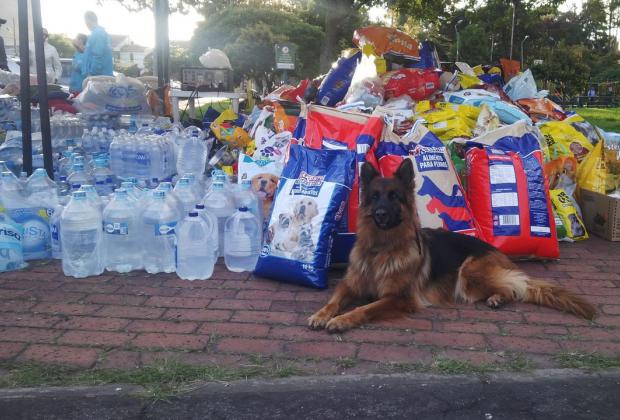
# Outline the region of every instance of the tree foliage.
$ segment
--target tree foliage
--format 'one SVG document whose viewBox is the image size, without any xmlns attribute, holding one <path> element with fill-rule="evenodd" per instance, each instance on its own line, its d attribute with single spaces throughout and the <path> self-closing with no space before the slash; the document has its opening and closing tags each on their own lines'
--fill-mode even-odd
<svg viewBox="0 0 620 420">
<path fill-rule="evenodd" d="M 210 48 L 222 49 L 228 54 L 236 76 L 252 78 L 262 87 L 271 88 L 276 77 L 274 44 L 280 42 L 291 42 L 297 45 L 297 60 L 294 75 L 300 78 L 314 76 L 319 72 L 317 53 L 321 49 L 322 33 L 320 28 L 303 21 L 293 13 L 268 7 L 258 7 L 252 8 L 244 6 L 229 8 L 220 13 L 207 17 L 204 23 L 198 26 L 192 39 L 190 51 L 191 56 L 198 57 Z"/>
<path fill-rule="evenodd" d="M 54 46 L 57 50 L 60 57 L 67 58 L 71 58 L 75 52 L 71 39 L 62 34 L 49 34 L 48 40 L 49 44 Z"/>
</svg>

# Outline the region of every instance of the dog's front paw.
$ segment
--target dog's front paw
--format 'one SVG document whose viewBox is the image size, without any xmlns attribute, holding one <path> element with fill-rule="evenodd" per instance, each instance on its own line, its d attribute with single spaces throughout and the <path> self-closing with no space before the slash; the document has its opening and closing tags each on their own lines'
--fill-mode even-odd
<svg viewBox="0 0 620 420">
<path fill-rule="evenodd" d="M 328 332 L 333 333 L 343 332 L 353 328 L 358 325 L 351 317 L 345 314 L 346 315 L 341 315 L 331 319 L 327 324 L 325 328 Z"/>
<path fill-rule="evenodd" d="M 320 329 L 324 328 L 333 317 L 329 310 L 323 308 L 317 312 L 313 315 L 308 318 L 308 326 L 313 329 Z"/>
</svg>

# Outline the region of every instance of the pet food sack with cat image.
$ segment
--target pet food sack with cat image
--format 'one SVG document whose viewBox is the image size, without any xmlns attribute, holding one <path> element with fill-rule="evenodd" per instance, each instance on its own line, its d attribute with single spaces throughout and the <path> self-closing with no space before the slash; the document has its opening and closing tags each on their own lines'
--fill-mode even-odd
<svg viewBox="0 0 620 420">
<path fill-rule="evenodd" d="M 566 232 L 566 237 L 575 241 L 588 239 L 588 234 L 579 213 L 573 204 L 571 197 L 562 189 L 550 189 L 550 196 L 557 215 L 561 220 Z"/>
<path fill-rule="evenodd" d="M 285 282 L 290 282 L 320 288 L 327 288 L 327 273 L 329 268 L 333 234 L 336 226 L 345 214 L 349 197 L 355 176 L 355 153 L 347 150 L 313 150 L 297 145 L 291 145 L 289 159 L 281 175 L 264 242 L 254 273 L 259 276 Z"/>
<path fill-rule="evenodd" d="M 403 160 L 409 158 L 414 163 L 416 203 L 418 214 L 422 227 L 433 228 L 442 228 L 449 231 L 478 236 L 478 229 L 466 197 L 451 160 L 450 153 L 439 139 L 418 121 L 409 133 L 401 137 L 395 134 L 389 123 L 385 127 L 382 140 L 377 147 L 376 155 L 382 176 L 393 176 Z"/>
</svg>

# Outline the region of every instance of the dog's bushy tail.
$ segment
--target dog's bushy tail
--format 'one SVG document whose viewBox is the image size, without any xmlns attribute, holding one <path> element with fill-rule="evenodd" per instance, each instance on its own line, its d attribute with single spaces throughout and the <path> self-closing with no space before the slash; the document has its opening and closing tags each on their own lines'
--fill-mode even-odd
<svg viewBox="0 0 620 420">
<path fill-rule="evenodd" d="M 544 281 L 534 280 L 527 277 L 526 284 L 526 289 L 522 299 L 525 302 L 533 303 L 571 313 L 592 321 L 596 314 L 596 309 L 591 303 L 562 287 Z"/>
</svg>

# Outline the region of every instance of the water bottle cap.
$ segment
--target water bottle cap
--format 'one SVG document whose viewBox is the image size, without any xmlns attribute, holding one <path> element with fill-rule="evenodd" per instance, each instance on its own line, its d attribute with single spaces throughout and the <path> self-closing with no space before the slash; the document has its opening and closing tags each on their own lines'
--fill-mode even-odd
<svg viewBox="0 0 620 420">
<path fill-rule="evenodd" d="M 178 183 L 184 186 L 185 186 L 189 185 L 190 181 L 190 179 L 186 177 L 183 177 L 179 179 Z"/>
<path fill-rule="evenodd" d="M 93 185 L 87 184 L 83 184 L 81 187 L 82 190 L 86 192 L 91 192 L 95 191 L 95 189 Z"/>
<path fill-rule="evenodd" d="M 161 190 L 157 190 L 153 191 L 153 198 L 156 199 L 164 199 L 166 194 L 166 192 Z"/>
<path fill-rule="evenodd" d="M 132 189 L 134 185 L 133 183 L 126 181 L 121 183 L 121 188 L 126 189 Z"/>
<path fill-rule="evenodd" d="M 150 180 L 154 183 L 158 183 L 159 181 L 160 180 L 156 177 L 154 177 Z"/>
<path fill-rule="evenodd" d="M 96 181 L 95 184 L 98 185 L 104 185 L 105 183 L 105 181 Z"/>
<path fill-rule="evenodd" d="M 61 182 L 66 181 L 67 177 L 65 176 L 60 176 L 59 179 Z"/>
<path fill-rule="evenodd" d="M 198 213 L 196 212 L 190 212 L 189 215 L 189 217 L 198 217 Z"/>
<path fill-rule="evenodd" d="M 23 171 L 20 172 L 20 177 L 22 177 L 27 176 L 27 172 Z"/>
<path fill-rule="evenodd" d="M 74 171 L 80 171 L 84 170 L 84 165 L 83 163 L 76 162 L 73 166 Z"/>
<path fill-rule="evenodd" d="M 72 184 L 71 187 L 73 189 L 79 189 L 81 186 L 81 184 Z"/>
<path fill-rule="evenodd" d="M 205 205 L 203 204 L 197 204 L 196 203 L 195 208 L 199 210 L 203 210 L 205 209 Z"/>
<path fill-rule="evenodd" d="M 244 206 L 240 207 L 237 209 L 241 212 L 247 212 L 248 210 L 248 208 Z"/>
<path fill-rule="evenodd" d="M 1 177 L 4 178 L 12 178 L 14 176 L 12 172 L 8 171 L 4 171 L 3 173 L 2 171 Z"/>
</svg>

